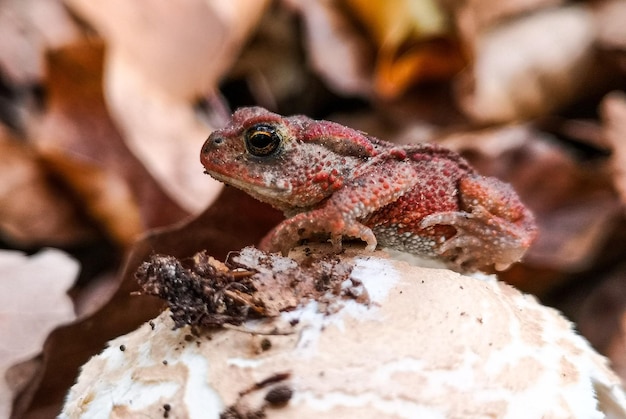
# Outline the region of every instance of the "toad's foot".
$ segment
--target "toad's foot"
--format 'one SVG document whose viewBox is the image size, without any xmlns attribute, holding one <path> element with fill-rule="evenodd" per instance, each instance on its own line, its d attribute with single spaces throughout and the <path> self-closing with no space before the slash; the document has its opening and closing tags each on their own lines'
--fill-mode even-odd
<svg viewBox="0 0 626 419">
<path fill-rule="evenodd" d="M 262 241 L 260 245 L 261 249 L 274 252 L 281 251 L 283 255 L 287 255 L 290 250 L 297 245 L 300 240 L 312 237 L 317 234 L 324 233 L 329 234 L 335 251 L 340 251 L 342 247 L 342 239 L 344 236 L 358 238 L 367 243 L 366 250 L 373 251 L 376 247 L 377 241 L 371 229 L 357 221 L 347 220 L 339 216 L 330 217 L 324 214 L 322 209 L 310 212 L 299 214 L 284 221 L 272 230 Z"/>
<path fill-rule="evenodd" d="M 474 270 L 492 265 L 498 270 L 503 270 L 507 268 L 513 263 L 520 260 L 532 241 L 525 226 L 519 225 L 495 216 L 480 206 L 475 206 L 471 213 L 465 212 L 447 212 L 429 215 L 422 220 L 420 227 L 424 229 L 438 225 L 450 225 L 456 229 L 456 234 L 441 244 L 437 249 L 437 253 L 443 258 L 450 261 L 461 270 Z"/>
</svg>

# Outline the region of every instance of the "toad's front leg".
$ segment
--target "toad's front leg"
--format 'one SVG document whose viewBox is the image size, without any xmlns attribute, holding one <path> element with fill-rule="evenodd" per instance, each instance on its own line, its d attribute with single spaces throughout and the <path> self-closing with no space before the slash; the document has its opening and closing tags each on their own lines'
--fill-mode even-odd
<svg viewBox="0 0 626 419">
<path fill-rule="evenodd" d="M 382 155 L 374 159 L 356 175 L 354 179 L 332 195 L 319 207 L 296 215 L 282 222 L 263 239 L 261 246 L 264 250 L 276 251 L 280 250 L 284 254 L 296 245 L 300 240 L 321 233 L 329 234 L 336 251 L 340 249 L 343 236 L 361 239 L 367 243 L 366 249 L 371 251 L 376 248 L 377 241 L 372 230 L 360 222 L 367 216 L 378 209 L 396 200 L 415 185 L 418 178 L 413 165 L 409 162 L 397 161 L 394 155 Z"/>
<path fill-rule="evenodd" d="M 460 268 L 472 270 L 494 264 L 497 270 L 505 269 L 511 264 L 520 260 L 536 236 L 537 230 L 533 215 L 521 202 L 511 186 L 495 178 L 471 175 L 460 180 L 459 185 L 460 211 L 443 212 L 426 216 L 421 223 L 421 229 L 439 225 L 450 225 L 456 229 L 456 234 L 441 244 L 437 250 L 442 257 L 451 261 Z"/>
<path fill-rule="evenodd" d="M 341 250 L 342 238 L 346 236 L 360 239 L 367 243 L 366 249 L 370 251 L 376 249 L 377 241 L 371 229 L 356 220 L 345 217 L 330 206 L 299 214 L 284 221 L 273 229 L 263 240 L 260 246 L 263 250 L 272 251 L 281 251 L 283 255 L 287 255 L 288 251 L 298 244 L 300 240 L 312 237 L 317 234 L 328 234 L 336 251 Z"/>
</svg>

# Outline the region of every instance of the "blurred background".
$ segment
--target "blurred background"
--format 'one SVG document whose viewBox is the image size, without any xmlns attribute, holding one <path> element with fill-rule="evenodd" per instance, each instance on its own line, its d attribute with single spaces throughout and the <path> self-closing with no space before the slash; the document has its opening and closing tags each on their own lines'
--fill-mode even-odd
<svg viewBox="0 0 626 419">
<path fill-rule="evenodd" d="M 282 217 L 280 213 L 208 178 L 199 162 L 200 147 L 210 132 L 226 123 L 231 112 L 239 106 L 259 105 L 281 114 L 300 114 L 333 120 L 394 143 L 437 142 L 464 154 L 482 174 L 496 176 L 511 183 L 538 218 L 541 234 L 523 261 L 499 277 L 565 313 L 600 352 L 609 357 L 622 380 L 626 378 L 626 99 L 626 0 L 571 1 L 547 0 L 195 0 L 0 0 L 0 248 L 0 405 L 0 417 L 54 418 L 81 365 L 101 350 L 107 340 L 138 327 L 163 308 L 159 301 L 135 295 L 134 269 L 150 254 L 165 253 L 187 258 L 203 248 L 221 260 L 231 251 L 256 242 Z"/>
</svg>

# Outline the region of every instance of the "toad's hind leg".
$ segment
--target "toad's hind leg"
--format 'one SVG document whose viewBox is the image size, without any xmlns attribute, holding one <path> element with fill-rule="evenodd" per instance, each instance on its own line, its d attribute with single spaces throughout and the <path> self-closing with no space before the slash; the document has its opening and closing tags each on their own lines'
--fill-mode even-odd
<svg viewBox="0 0 626 419">
<path fill-rule="evenodd" d="M 533 215 L 521 202 L 511 186 L 494 178 L 472 175 L 462 179 L 459 183 L 459 190 L 461 205 L 461 211 L 444 212 L 430 215 L 423 219 L 420 226 L 426 228 L 438 225 L 450 225 L 456 229 L 456 234 L 439 246 L 438 252 L 442 257 L 451 261 L 460 268 L 472 270 L 494 264 L 497 269 L 504 269 L 522 257 L 536 236 L 537 230 Z"/>
</svg>

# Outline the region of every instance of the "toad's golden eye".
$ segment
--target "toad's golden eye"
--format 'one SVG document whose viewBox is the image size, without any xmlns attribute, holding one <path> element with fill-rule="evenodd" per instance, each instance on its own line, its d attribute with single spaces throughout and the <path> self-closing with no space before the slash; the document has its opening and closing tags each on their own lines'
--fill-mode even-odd
<svg viewBox="0 0 626 419">
<path fill-rule="evenodd" d="M 265 124 L 257 124 L 248 129 L 245 135 L 245 145 L 249 153 L 257 157 L 265 157 L 274 155 L 278 151 L 281 144 L 281 137 L 273 126 Z"/>
</svg>

